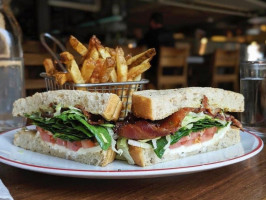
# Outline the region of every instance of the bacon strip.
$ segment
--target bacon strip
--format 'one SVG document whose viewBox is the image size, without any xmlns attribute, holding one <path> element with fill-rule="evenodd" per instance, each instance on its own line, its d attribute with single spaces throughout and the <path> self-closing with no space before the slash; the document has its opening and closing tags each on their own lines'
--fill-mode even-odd
<svg viewBox="0 0 266 200">
<path fill-rule="evenodd" d="M 242 125 L 237 119 L 236 120 L 234 116 L 230 115 L 226 115 L 226 117 L 225 115 L 226 121 L 230 121 L 233 123 L 231 124 L 241 129 L 242 131 L 243 129 Z"/>
<path fill-rule="evenodd" d="M 174 113 L 170 116 L 165 119 L 163 119 L 160 123 L 159 121 L 160 127 L 160 128 L 164 128 L 169 130 L 169 131 L 173 133 L 177 131 L 180 127 L 183 120 L 188 113 L 196 109 L 192 108 L 183 108 Z"/>
<path fill-rule="evenodd" d="M 88 121 L 89 124 L 94 125 L 99 125 L 104 123 L 104 119 L 99 115 L 95 115 L 90 113 L 85 110 L 83 106 L 79 105 L 76 105 L 75 107 L 81 110 L 83 114 L 87 117 Z"/>
<path fill-rule="evenodd" d="M 138 140 L 149 139 L 153 139 L 157 137 L 165 136 L 170 134 L 170 130 L 168 130 L 164 128 L 158 127 L 156 124 L 143 120 L 139 121 L 135 122 L 137 123 L 131 124 L 127 124 L 118 129 L 118 133 L 120 136 L 132 139 Z"/>
<path fill-rule="evenodd" d="M 179 129 L 184 118 L 189 112 L 193 112 L 197 113 L 202 112 L 215 118 L 232 122 L 232 125 L 242 128 L 241 123 L 232 116 L 228 115 L 224 116 L 221 112 L 221 108 L 213 109 L 215 110 L 210 109 L 208 102 L 208 98 L 204 95 L 202 102 L 202 108 L 183 108 L 174 113 L 170 116 L 165 119 L 158 121 L 152 121 L 136 118 L 132 115 L 129 115 L 127 119 L 123 122 L 117 123 L 116 130 L 118 135 L 126 138 L 138 140 L 151 139 L 164 136 L 175 133 Z"/>
<path fill-rule="evenodd" d="M 163 120 L 153 122 L 142 119 L 138 119 L 131 116 L 126 121 L 126 122 L 118 124 L 116 132 L 121 136 L 124 137 L 131 139 L 139 140 L 148 139 L 153 139 L 159 137 L 165 136 L 171 134 L 175 132 L 179 129 L 184 118 L 188 113 L 194 110 L 194 108 L 183 108 L 176 112 L 170 116 Z"/>
</svg>

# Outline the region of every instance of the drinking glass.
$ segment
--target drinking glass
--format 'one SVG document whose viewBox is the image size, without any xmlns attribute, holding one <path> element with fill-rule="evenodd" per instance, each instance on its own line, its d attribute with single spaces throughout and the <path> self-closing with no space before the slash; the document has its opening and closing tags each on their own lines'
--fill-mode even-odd
<svg viewBox="0 0 266 200">
<path fill-rule="evenodd" d="M 240 92 L 244 95 L 245 101 L 245 111 L 241 115 L 241 122 L 245 129 L 254 133 L 260 137 L 265 141 L 266 141 L 266 61 L 248 61 L 241 63 L 240 68 Z"/>
</svg>

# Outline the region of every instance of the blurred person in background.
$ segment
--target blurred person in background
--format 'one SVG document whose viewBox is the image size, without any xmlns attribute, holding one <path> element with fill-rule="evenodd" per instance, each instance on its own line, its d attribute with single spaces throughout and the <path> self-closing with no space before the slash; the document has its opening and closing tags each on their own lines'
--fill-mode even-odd
<svg viewBox="0 0 266 200">
<path fill-rule="evenodd" d="M 151 14 L 149 21 L 149 29 L 145 34 L 143 38 L 138 42 L 138 46 L 146 45 L 148 49 L 149 48 L 155 48 L 156 50 L 156 54 L 151 61 L 151 66 L 152 66 L 145 74 L 145 78 L 150 80 L 151 85 L 148 87 L 152 88 L 156 88 L 157 86 L 157 70 L 159 61 L 160 47 L 163 46 L 174 47 L 174 42 L 173 33 L 167 30 L 164 25 L 163 15 L 158 12 L 156 12 Z"/>
</svg>

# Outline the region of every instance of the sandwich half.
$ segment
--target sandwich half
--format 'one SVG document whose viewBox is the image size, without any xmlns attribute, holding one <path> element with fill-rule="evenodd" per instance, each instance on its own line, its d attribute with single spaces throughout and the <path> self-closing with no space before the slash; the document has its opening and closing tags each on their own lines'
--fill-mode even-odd
<svg viewBox="0 0 266 200">
<path fill-rule="evenodd" d="M 33 96 L 20 99 L 14 102 L 13 107 L 13 115 L 26 117 L 36 126 L 36 130 L 29 130 L 25 128 L 16 133 L 14 137 L 14 144 L 25 149 L 37 152 L 93 165 L 105 166 L 113 161 L 116 153 L 116 139 L 113 131 L 114 123 L 118 118 L 122 107 L 122 103 L 118 96 L 114 94 L 104 93 L 92 93 L 84 91 L 72 90 L 59 90 L 33 94 Z"/>
<path fill-rule="evenodd" d="M 244 112 L 244 98 L 242 94 L 215 88 L 208 88 L 193 87 L 167 90 L 150 90 L 135 92 L 132 97 L 132 114 L 127 117 L 125 121 L 117 123 L 116 127 L 116 131 L 119 136 L 117 143 L 118 148 L 123 150 L 122 156 L 118 156 L 118 159 L 125 159 L 131 164 L 135 164 L 141 166 L 147 166 L 180 158 L 196 154 L 225 148 L 240 142 L 240 135 L 241 123 L 228 113 L 235 112 Z"/>
</svg>

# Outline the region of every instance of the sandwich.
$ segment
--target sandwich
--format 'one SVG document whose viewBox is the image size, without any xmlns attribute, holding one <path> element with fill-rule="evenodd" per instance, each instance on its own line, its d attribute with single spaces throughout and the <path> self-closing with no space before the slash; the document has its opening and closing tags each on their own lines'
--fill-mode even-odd
<svg viewBox="0 0 266 200">
<path fill-rule="evenodd" d="M 117 122 L 115 130 L 119 137 L 116 147 L 124 152 L 116 157 L 119 159 L 125 159 L 130 164 L 135 164 L 143 167 L 181 158 L 192 155 L 209 151 L 213 151 L 231 146 L 240 142 L 240 130 L 242 127 L 241 123 L 233 116 L 233 112 L 244 112 L 244 98 L 242 94 L 215 88 L 208 88 L 193 87 L 187 88 L 164 90 L 146 90 L 134 92 L 132 98 L 132 113 L 122 122 Z"/>
<path fill-rule="evenodd" d="M 117 95 L 109 93 L 100 93 L 75 90 L 58 90 L 34 94 L 33 96 L 19 99 L 13 103 L 13 115 L 26 117 L 32 124 L 36 125 L 36 129 L 28 129 L 24 128 L 17 132 L 14 137 L 14 144 L 25 149 L 37 152 L 71 160 L 92 165 L 105 166 L 113 161 L 117 152 L 116 147 L 115 135 L 113 131 L 114 123 L 118 118 L 123 104 Z"/>
</svg>

